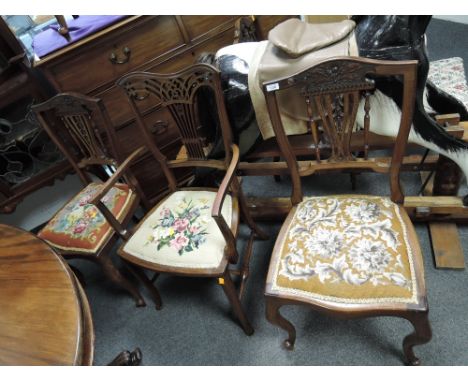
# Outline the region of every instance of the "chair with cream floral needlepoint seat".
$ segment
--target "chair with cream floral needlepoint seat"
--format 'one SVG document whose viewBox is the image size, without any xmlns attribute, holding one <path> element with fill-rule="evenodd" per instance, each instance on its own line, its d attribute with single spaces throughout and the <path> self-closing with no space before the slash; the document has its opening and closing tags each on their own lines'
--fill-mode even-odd
<svg viewBox="0 0 468 382">
<path fill-rule="evenodd" d="M 265 292 L 267 320 L 289 332 L 284 344 L 291 351 L 297 338 L 294 326 L 280 314 L 280 308 L 287 304 L 305 305 L 323 313 L 342 318 L 353 318 L 369 316 L 400 316 L 410 321 L 416 330 L 404 339 L 403 348 L 407 363 L 415 366 L 420 362 L 412 350 L 415 345 L 427 343 L 431 338 L 421 251 L 414 228 L 403 206 L 404 197 L 400 186 L 399 173 L 411 125 L 416 79 L 417 61 L 381 61 L 359 58 L 337 57 L 318 62 L 300 73 L 263 84 L 263 89 L 277 141 L 287 162 L 293 185 L 291 200 L 292 208 L 277 237 L 270 263 Z M 368 140 L 370 121 L 369 93 L 376 87 L 374 79 L 380 76 L 400 76 L 403 83 L 403 102 L 400 126 L 391 158 L 368 157 Z M 302 198 L 301 178 L 319 171 L 365 169 L 390 175 L 391 197 L 360 195 L 341 195 Z M 304 103 L 310 123 L 309 127 L 315 143 L 314 151 L 315 159 L 307 161 L 296 158 L 284 130 L 279 110 L 277 94 L 286 89 L 295 92 Z M 363 130 L 355 132 L 356 116 L 360 101 L 364 104 Z M 360 135 L 364 147 L 351 147 L 353 135 Z M 353 151 L 364 151 L 364 158 L 354 158 Z M 312 109 L 316 110 L 321 123 L 318 127 L 313 121 L 317 120 Z"/>
<path fill-rule="evenodd" d="M 85 187 L 59 210 L 40 232 L 38 236 L 48 242 L 65 258 L 81 258 L 94 261 L 101 266 L 106 276 L 115 284 L 129 292 L 135 300 L 137 306 L 144 306 L 145 303 L 136 286 L 121 273 L 111 260 L 110 251 L 118 238 L 128 239 L 126 227 L 141 202 L 147 209 L 149 205 L 137 180 L 129 168 L 147 149 L 141 147 L 132 152 L 126 159 L 119 156 L 117 139 L 108 115 L 101 100 L 74 93 L 63 93 L 32 107 L 40 123 L 71 164 Z M 93 181 L 88 170 L 103 179 L 107 179 L 106 183 Z"/>
<path fill-rule="evenodd" d="M 246 335 L 252 334 L 253 330 L 241 305 L 241 301 L 249 271 L 249 264 L 254 237 L 266 237 L 257 227 L 248 212 L 245 199 L 235 172 L 239 161 L 239 148 L 232 143 L 231 132 L 223 97 L 218 70 L 207 64 L 196 64 L 174 74 L 156 74 L 140 72 L 131 73 L 120 79 L 118 84 L 125 90 L 135 114 L 140 131 L 146 139 L 149 148 L 161 167 L 168 181 L 170 193 L 151 210 L 135 229 L 129 241 L 120 247 L 118 253 L 149 289 L 158 307 L 162 305 L 157 289 L 144 273 L 144 269 L 155 272 L 183 276 L 214 278 L 223 289 Z M 155 140 L 143 120 L 144 110 L 151 102 L 164 108 L 172 118 L 162 122 L 174 126 L 174 131 L 178 131 L 182 145 L 177 155 L 169 159 L 164 154 L 170 152 Z M 179 188 L 173 170 L 184 167 L 198 167 L 215 169 L 225 174 L 219 188 Z M 224 159 L 210 159 L 211 143 L 214 137 L 200 123 L 199 114 L 208 108 L 216 108 L 223 137 Z M 252 230 L 241 265 L 236 247 L 240 214 Z M 236 289 L 231 274 L 240 275 L 240 286 Z M 205 103 L 206 92 L 212 92 L 214 104 Z M 228 265 L 238 265 L 237 269 L 230 269 Z M 201 89 L 205 98 L 199 98 Z"/>
</svg>

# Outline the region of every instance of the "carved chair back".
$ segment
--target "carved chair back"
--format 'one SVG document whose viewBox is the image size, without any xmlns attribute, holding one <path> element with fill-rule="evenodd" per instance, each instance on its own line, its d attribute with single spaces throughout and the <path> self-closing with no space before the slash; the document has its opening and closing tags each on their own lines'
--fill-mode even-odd
<svg viewBox="0 0 468 382">
<path fill-rule="evenodd" d="M 97 176 L 106 178 L 110 177 L 115 170 L 124 159 L 120 157 L 118 149 L 118 141 L 113 127 L 107 112 L 101 100 L 85 96 L 81 94 L 69 92 L 59 94 L 42 103 L 31 106 L 40 123 L 74 168 L 84 185 L 91 183 L 92 179 L 86 170 L 92 169 Z M 128 184 L 146 201 L 138 182 L 130 170 L 127 170 L 122 180 Z"/>
<path fill-rule="evenodd" d="M 168 181 L 170 190 L 173 191 L 177 190 L 177 183 L 172 169 L 183 167 L 208 167 L 223 170 L 228 168 L 232 154 L 232 135 L 221 86 L 219 71 L 211 65 L 205 64 L 196 64 L 174 74 L 160 74 L 144 72 L 135 72 L 124 76 L 118 81 L 118 85 L 122 87 L 127 95 L 141 132 L 145 138 L 149 149 L 158 161 Z M 178 131 L 183 146 L 177 158 L 166 158 L 143 119 L 142 103 L 146 105 L 152 97 L 154 104 L 169 110 Z M 214 133 L 200 123 L 200 113 L 211 107 L 216 107 L 222 134 L 222 140 L 226 156 L 222 159 L 209 159 L 208 155 L 212 148 L 212 142 L 217 142 L 212 135 Z M 214 103 L 206 102 L 207 92 L 211 93 Z"/>
<path fill-rule="evenodd" d="M 415 96 L 417 61 L 386 61 L 352 57 L 337 57 L 324 60 L 301 72 L 290 77 L 264 82 L 263 88 L 271 121 L 279 147 L 287 163 L 291 175 L 293 186 L 291 200 L 294 205 L 302 201 L 301 176 L 306 176 L 318 171 L 367 168 L 377 172 L 390 172 L 391 200 L 402 203 L 404 198 L 399 180 L 399 174 L 411 125 Z M 403 99 L 401 119 L 391 161 L 380 161 L 376 158 L 369 158 L 370 96 L 375 88 L 374 78 L 379 76 L 400 76 L 403 83 Z M 291 144 L 285 132 L 278 104 L 278 94 L 288 88 L 288 95 L 292 91 L 299 99 L 303 100 L 307 115 L 308 134 L 312 134 L 314 161 L 299 161 L 295 155 Z M 358 107 L 364 97 L 364 112 L 363 131 L 356 132 L 355 125 Z M 352 136 L 360 133 L 363 144 L 358 150 L 351 146 Z M 363 158 L 357 158 L 352 151 L 364 152 Z M 327 158 L 321 158 L 325 152 Z"/>
</svg>

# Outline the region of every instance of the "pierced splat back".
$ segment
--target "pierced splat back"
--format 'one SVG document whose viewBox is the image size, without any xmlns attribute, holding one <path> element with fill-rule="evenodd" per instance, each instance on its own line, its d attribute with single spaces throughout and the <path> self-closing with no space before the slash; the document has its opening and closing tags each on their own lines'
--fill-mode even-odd
<svg viewBox="0 0 468 382">
<path fill-rule="evenodd" d="M 390 172 L 392 201 L 403 202 L 403 196 L 399 181 L 399 171 L 411 125 L 416 79 L 417 61 L 383 61 L 351 57 L 338 57 L 322 61 L 296 75 L 264 83 L 263 87 L 271 120 L 279 146 L 287 162 L 293 181 L 293 191 L 292 200 L 295 205 L 302 200 L 302 195 L 300 177 L 309 175 L 317 171 L 335 169 L 369 168 L 378 172 Z M 370 110 L 369 97 L 375 87 L 374 80 L 369 76 L 402 76 L 404 84 L 402 116 L 390 166 L 368 157 L 369 147 Z M 277 94 L 286 88 L 297 93 L 299 99 L 304 99 L 307 115 L 308 132 L 312 137 L 315 161 L 298 161 L 284 130 L 278 106 Z M 356 132 L 355 125 L 358 108 L 362 99 L 364 99 L 364 112 L 363 131 Z M 361 134 L 363 145 L 357 149 L 351 146 L 353 134 Z M 362 151 L 365 158 L 356 158 L 352 151 Z"/>
<path fill-rule="evenodd" d="M 125 91 L 136 116 L 137 122 L 150 150 L 159 162 L 169 182 L 169 187 L 173 192 L 177 187 L 175 177 L 170 168 L 191 166 L 212 167 L 220 169 L 227 169 L 230 159 L 232 138 L 219 77 L 219 70 L 207 64 L 196 64 L 174 74 L 159 74 L 144 72 L 137 72 L 131 73 L 121 78 L 118 83 Z M 153 104 L 168 109 L 177 128 L 183 147 L 176 159 L 167 159 L 162 153 L 157 141 L 153 137 L 143 120 L 143 112 L 139 106 L 142 100 L 146 106 L 150 97 L 154 97 Z M 216 108 L 223 137 L 224 152 L 227 153 L 224 161 L 208 159 L 208 154 L 212 148 L 213 136 L 214 132 L 205 130 L 206 126 L 201 125 L 199 115 L 203 108 Z M 214 102 L 210 103 L 204 98 L 202 103 L 199 95 L 206 95 L 207 90 L 212 92 Z"/>
<path fill-rule="evenodd" d="M 47 101 L 32 107 L 39 121 L 52 139 L 68 159 L 83 182 L 87 184 L 91 182 L 89 175 L 83 170 L 90 166 L 96 166 L 109 174 L 120 162 L 116 148 L 116 137 L 108 116 L 101 100 L 84 96 L 76 93 L 63 93 L 55 96 Z"/>
</svg>

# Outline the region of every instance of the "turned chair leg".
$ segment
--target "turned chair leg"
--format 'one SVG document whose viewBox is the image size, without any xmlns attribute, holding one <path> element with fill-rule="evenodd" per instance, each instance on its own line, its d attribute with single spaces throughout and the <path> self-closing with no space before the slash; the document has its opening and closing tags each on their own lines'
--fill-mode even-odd
<svg viewBox="0 0 468 382">
<path fill-rule="evenodd" d="M 429 342 L 432 337 L 432 333 L 428 318 L 428 311 L 423 312 L 414 312 L 405 317 L 409 321 L 411 322 L 415 330 L 414 332 L 404 338 L 403 344 L 403 348 L 407 364 L 414 366 L 417 366 L 421 364 L 420 359 L 415 356 L 413 349 L 414 345 L 421 345 Z"/>
<path fill-rule="evenodd" d="M 218 281 L 227 297 L 230 303 L 235 315 L 240 322 L 245 334 L 250 336 L 255 332 L 249 321 L 243 309 L 237 293 L 235 287 L 228 270 L 227 269 L 222 278 L 221 277 Z"/>
<path fill-rule="evenodd" d="M 288 332 L 288 337 L 283 343 L 287 350 L 293 350 L 296 338 L 296 331 L 294 326 L 280 314 L 280 309 L 282 305 L 276 298 L 266 297 L 266 317 L 268 321 L 272 324 L 281 328 Z"/>
<path fill-rule="evenodd" d="M 139 267 L 132 264 L 126 260 L 122 259 L 123 262 L 129 271 L 137 278 L 141 281 L 150 294 L 155 304 L 156 309 L 159 310 L 162 308 L 162 301 L 159 293 L 156 287 L 153 283 L 153 281 L 148 278 L 143 269 Z"/>
<path fill-rule="evenodd" d="M 137 307 L 147 306 L 137 287 L 121 274 L 121 273 L 111 260 L 109 255 L 104 254 L 97 258 L 100 265 L 101 265 L 105 274 L 111 281 L 127 291 L 132 295 L 136 302 Z"/>
<path fill-rule="evenodd" d="M 142 358 L 142 354 L 140 349 L 136 348 L 133 352 L 128 351 L 124 351 L 118 354 L 108 365 L 109 366 L 138 366 L 141 364 Z"/>
</svg>

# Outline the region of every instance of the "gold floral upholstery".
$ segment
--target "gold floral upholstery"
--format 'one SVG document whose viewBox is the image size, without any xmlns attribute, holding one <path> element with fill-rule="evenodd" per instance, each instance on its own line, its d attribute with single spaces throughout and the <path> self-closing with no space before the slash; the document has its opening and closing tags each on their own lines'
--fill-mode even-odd
<svg viewBox="0 0 468 382">
<path fill-rule="evenodd" d="M 156 264 L 175 267 L 198 268 L 215 268 L 219 266 L 222 260 L 226 243 L 223 236 L 211 214 L 213 203 L 217 192 L 184 190 L 173 193 L 153 210 L 142 223 L 123 248 L 123 252 L 146 261 Z M 227 224 L 231 226 L 232 206 L 232 198 L 227 194 L 222 210 L 222 214 Z"/>
<path fill-rule="evenodd" d="M 408 237 L 408 229 L 401 216 L 400 207 L 387 198 L 370 196 L 339 195 L 341 196 L 314 197 L 306 198 L 298 205 L 281 241 L 276 246 L 280 255 L 271 263 L 270 270 L 273 274 L 272 291 L 280 291 L 287 294 L 330 301 L 352 303 L 387 302 L 417 302 L 417 295 L 413 256 Z"/>
<path fill-rule="evenodd" d="M 97 193 L 101 189 L 102 184 L 94 183 L 90 183 L 62 208 L 47 224 L 39 233 L 38 236 L 57 248 L 70 251 L 92 253 L 96 253 L 103 244 L 107 241 L 114 231 L 105 218 L 97 208 L 89 202 Z M 116 184 L 104 197 L 102 200 L 104 204 L 119 221 L 125 216 L 126 207 L 136 197 L 130 188 L 125 184 Z"/>
</svg>

